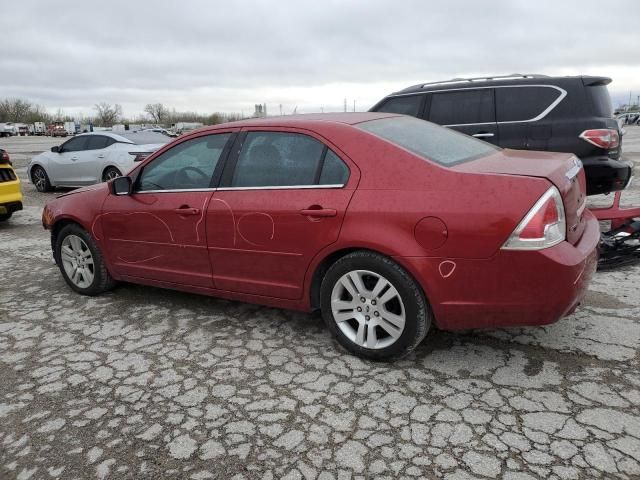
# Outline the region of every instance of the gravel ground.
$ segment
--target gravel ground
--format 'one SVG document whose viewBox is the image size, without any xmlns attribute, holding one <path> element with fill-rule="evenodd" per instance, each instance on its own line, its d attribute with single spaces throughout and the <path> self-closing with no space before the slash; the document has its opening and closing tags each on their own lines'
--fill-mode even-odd
<svg viewBox="0 0 640 480">
<path fill-rule="evenodd" d="M 93 299 L 76 295 L 66 285 L 51 260 L 48 234 L 40 225 L 41 206 L 54 194 L 38 194 L 31 184 L 23 183 L 26 208 L 0 227 L 0 478 L 170 478 L 175 479 L 238 478 L 430 478 L 463 479 L 482 478 L 527 479 L 640 478 L 640 303 L 639 282 L 640 266 L 596 274 L 585 302 L 576 313 L 552 326 L 457 333 L 432 332 L 422 346 L 405 360 L 390 364 L 362 361 L 341 351 L 318 317 L 141 286 L 122 285 L 111 293 Z M 45 138 L 0 139 L 0 146 L 9 150 L 22 180 L 29 157 L 60 142 Z M 640 163 L 640 128 L 631 127 L 624 138 L 626 155 Z M 638 186 L 624 197 L 638 200 Z"/>
</svg>

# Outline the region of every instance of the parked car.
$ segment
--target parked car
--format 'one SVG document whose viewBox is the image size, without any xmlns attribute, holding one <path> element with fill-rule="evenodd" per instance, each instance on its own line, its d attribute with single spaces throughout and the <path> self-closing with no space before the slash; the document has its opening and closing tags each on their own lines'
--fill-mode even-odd
<svg viewBox="0 0 640 480">
<path fill-rule="evenodd" d="M 12 167 L 9 155 L 4 149 L 0 149 L 0 222 L 7 221 L 15 212 L 23 209 L 20 181 Z"/>
<path fill-rule="evenodd" d="M 620 128 L 613 116 L 613 110 L 607 87 L 611 78 L 590 76 L 558 77 L 513 74 L 508 76 L 460 79 L 415 85 L 389 95 L 372 107 L 371 111 L 407 114 L 449 127 L 505 148 L 552 151 L 573 153 L 581 159 L 586 172 L 588 195 L 607 193 L 624 189 L 631 178 L 632 163 L 621 160 L 621 139 Z"/>
<path fill-rule="evenodd" d="M 77 190 L 48 202 L 43 211 L 43 225 L 51 231 L 54 257 L 66 282 L 76 292 L 87 295 L 103 293 L 120 280 L 305 311 L 320 309 L 329 329 L 349 351 L 367 358 L 391 358 L 403 355 L 419 344 L 433 325 L 446 329 L 548 324 L 570 313 L 580 302 L 596 264 L 600 227 L 585 205 L 585 175 L 575 155 L 506 150 L 424 121 L 405 116 L 376 113 L 353 113 L 254 119 L 208 127 L 178 138 L 137 165 L 128 175 L 89 189 Z"/>
<path fill-rule="evenodd" d="M 4 123 L 0 123 L 0 137 L 5 137 L 14 136 L 18 135 L 19 131 L 17 126 L 13 123 L 11 122 L 8 122 Z"/>
<path fill-rule="evenodd" d="M 27 169 L 28 177 L 35 186 L 38 191 L 47 192 L 58 186 L 73 187 L 89 185 L 109 180 L 129 171 L 133 166 L 136 159 L 140 159 L 156 150 L 166 143 L 169 139 L 159 134 L 151 135 L 139 135 L 133 134 L 128 137 L 107 132 L 95 132 L 75 136 L 59 146 L 52 147 L 50 151 L 42 153 L 33 157 Z"/>
</svg>

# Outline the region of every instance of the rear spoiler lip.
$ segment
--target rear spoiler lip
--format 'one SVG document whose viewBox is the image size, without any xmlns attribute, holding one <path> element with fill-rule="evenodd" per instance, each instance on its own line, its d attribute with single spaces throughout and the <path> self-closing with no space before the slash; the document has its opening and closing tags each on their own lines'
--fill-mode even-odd
<svg viewBox="0 0 640 480">
<path fill-rule="evenodd" d="M 604 86 L 609 85 L 612 81 L 612 79 L 607 77 L 584 76 L 583 75 L 582 80 L 584 86 Z"/>
</svg>

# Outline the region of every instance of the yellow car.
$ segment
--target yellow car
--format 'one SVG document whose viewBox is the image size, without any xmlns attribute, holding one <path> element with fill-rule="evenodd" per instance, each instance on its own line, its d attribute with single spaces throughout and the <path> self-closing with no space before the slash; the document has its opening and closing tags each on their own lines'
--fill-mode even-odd
<svg viewBox="0 0 640 480">
<path fill-rule="evenodd" d="M 15 211 L 22 210 L 22 196 L 20 182 L 12 167 L 9 156 L 5 150 L 0 149 L 0 222 L 9 219 Z"/>
</svg>

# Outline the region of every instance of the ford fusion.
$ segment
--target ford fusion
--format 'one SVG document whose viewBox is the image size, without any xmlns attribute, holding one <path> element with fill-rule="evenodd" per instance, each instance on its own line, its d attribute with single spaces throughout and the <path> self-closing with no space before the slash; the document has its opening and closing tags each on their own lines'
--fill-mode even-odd
<svg viewBox="0 0 640 480">
<path fill-rule="evenodd" d="M 301 115 L 249 120 L 204 128 L 174 140 L 139 163 L 127 176 L 60 196 L 45 206 L 42 224 L 51 231 L 54 258 L 67 285 L 80 294 L 95 295 L 112 288 L 119 280 L 304 311 L 320 310 L 329 329 L 347 350 L 363 357 L 378 359 L 398 358 L 417 346 L 432 327 L 451 330 L 468 328 L 549 324 L 572 312 L 580 302 L 596 266 L 599 228 L 592 214 L 585 208 L 585 175 L 580 161 L 570 154 L 506 150 L 416 118 L 382 113 Z"/>
</svg>

